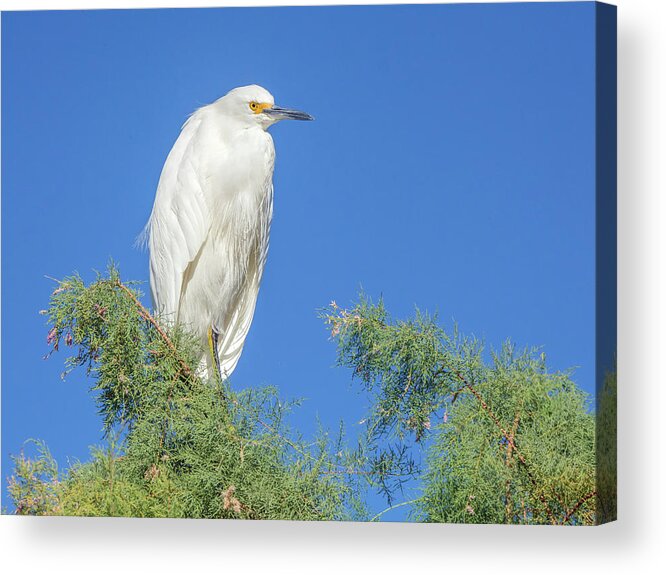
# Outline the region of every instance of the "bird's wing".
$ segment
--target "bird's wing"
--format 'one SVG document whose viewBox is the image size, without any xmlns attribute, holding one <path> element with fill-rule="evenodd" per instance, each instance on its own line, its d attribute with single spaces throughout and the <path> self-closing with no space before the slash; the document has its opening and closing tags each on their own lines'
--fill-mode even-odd
<svg viewBox="0 0 666 575">
<path fill-rule="evenodd" d="M 150 278 L 154 307 L 159 314 L 173 321 L 177 320 L 178 306 L 184 274 L 189 264 L 195 259 L 206 239 L 210 228 L 210 213 L 203 188 L 204 182 L 195 158 L 196 136 L 201 124 L 201 117 L 196 112 L 185 124 L 165 163 L 158 186 L 155 202 L 147 229 L 150 252 Z"/>
<path fill-rule="evenodd" d="M 248 267 L 246 283 L 240 293 L 232 315 L 228 322 L 218 345 L 218 353 L 222 373 L 228 375 L 233 372 L 239 360 L 252 322 L 261 281 L 267 258 L 269 245 L 269 236 L 273 210 L 273 189 L 270 183 L 261 208 L 261 231 L 255 256 Z"/>
</svg>

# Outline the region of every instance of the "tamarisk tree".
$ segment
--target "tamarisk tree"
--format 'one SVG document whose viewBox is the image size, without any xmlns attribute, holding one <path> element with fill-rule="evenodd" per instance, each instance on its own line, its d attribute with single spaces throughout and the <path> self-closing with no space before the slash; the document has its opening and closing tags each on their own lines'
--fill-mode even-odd
<svg viewBox="0 0 666 575">
<path fill-rule="evenodd" d="M 274 389 L 232 391 L 223 380 L 202 381 L 196 374 L 198 351 L 195 343 L 186 333 L 161 326 L 140 303 L 140 293 L 130 284 L 122 283 L 116 270 L 111 267 L 108 277 L 100 277 L 87 287 L 79 277 L 64 279 L 54 291 L 46 314 L 52 327 L 47 337 L 54 351 L 66 346 L 75 352 L 66 361 L 66 373 L 75 368 L 87 369 L 109 444 L 105 448 L 93 449 L 91 462 L 75 465 L 60 474 L 45 445 L 39 444 L 39 457 L 31 459 L 21 455 L 15 458 L 15 472 L 9 483 L 9 491 L 19 514 L 116 515 L 124 516 L 325 520 L 357 518 L 359 507 L 341 471 L 340 449 L 323 434 L 307 445 L 288 429 L 284 416 L 293 405 L 280 401 Z"/>
<path fill-rule="evenodd" d="M 288 426 L 287 415 L 298 404 L 282 401 L 274 388 L 233 391 L 225 380 L 203 381 L 197 373 L 198 344 L 186 332 L 160 322 L 143 305 L 136 284 L 122 282 L 114 267 L 87 286 L 78 276 L 64 279 L 53 292 L 46 314 L 50 326 L 47 339 L 53 350 L 70 349 L 64 376 L 75 368 L 87 370 L 103 424 L 106 446 L 92 449 L 91 460 L 60 471 L 45 444 L 39 442 L 36 458 L 18 454 L 8 488 L 17 513 L 47 515 L 122 515 L 126 516 L 320 520 L 379 520 L 392 508 L 404 506 L 412 520 L 435 522 L 595 524 L 595 425 L 588 398 L 573 382 L 570 373 L 549 373 L 543 354 L 533 350 L 518 351 L 509 343 L 496 353 L 485 351 L 480 341 L 441 329 L 432 317 L 418 312 L 410 321 L 392 321 L 381 302 L 374 304 L 365 298 L 348 310 L 334 304 L 320 312 L 338 346 L 338 359 L 367 394 L 369 409 L 360 436 L 350 448 L 342 426 L 337 433 L 322 432 L 307 442 Z M 389 508 L 377 513 L 366 504 L 371 490 L 384 494 Z M 404 501 L 405 484 L 418 496 Z"/>
<path fill-rule="evenodd" d="M 456 327 L 450 334 L 441 329 L 430 316 L 417 312 L 411 321 L 392 321 L 381 302 L 375 305 L 364 299 L 351 310 L 340 309 L 334 302 L 324 315 L 339 345 L 339 363 L 352 369 L 353 376 L 370 395 L 372 408 L 366 420 L 370 442 L 409 443 L 426 450 L 426 465 L 421 477 L 422 495 L 412 502 L 412 515 L 416 520 L 435 522 L 554 524 L 593 524 L 595 520 L 595 427 L 588 396 L 573 384 L 569 373 L 548 373 L 544 354 L 534 350 L 517 350 L 508 342 L 500 351 L 485 353 L 481 341 L 461 336 Z"/>
</svg>

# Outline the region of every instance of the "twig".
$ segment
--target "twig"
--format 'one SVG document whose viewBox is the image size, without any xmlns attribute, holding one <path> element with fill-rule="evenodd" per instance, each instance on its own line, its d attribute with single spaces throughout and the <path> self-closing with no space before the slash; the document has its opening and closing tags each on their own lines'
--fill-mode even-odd
<svg viewBox="0 0 666 575">
<path fill-rule="evenodd" d="M 595 497 L 597 494 L 596 490 L 595 490 L 585 495 L 575 504 L 571 510 L 567 512 L 563 520 L 562 521 L 562 525 L 566 524 L 570 519 L 585 502 L 593 497 Z"/>
<path fill-rule="evenodd" d="M 305 457 L 309 457 L 313 459 L 310 454 L 308 454 L 305 452 L 298 446 L 286 437 L 281 434 L 275 429 L 264 421 L 257 417 L 257 421 L 265 428 L 276 436 L 283 440 L 283 441 L 293 449 Z M 234 400 L 234 404 L 239 408 L 239 403 Z"/>
<path fill-rule="evenodd" d="M 513 504 L 511 494 L 511 482 L 509 478 L 506 481 L 505 500 L 505 515 L 506 521 L 508 524 L 513 516 L 513 509 L 512 511 Z M 520 418 L 520 411 L 517 411 L 515 415 L 510 438 L 512 442 L 516 434 Z M 508 444 L 506 458 L 505 462 L 507 467 L 511 467 L 512 457 L 512 448 L 510 444 Z"/>
<path fill-rule="evenodd" d="M 376 474 L 376 472 L 372 471 L 356 470 L 353 469 L 349 470 L 341 470 L 337 471 L 335 470 L 321 471 L 320 473 L 323 475 L 351 475 L 368 476 L 372 476 Z M 404 473 L 384 473 L 383 475 L 387 477 L 404 477 L 408 475 Z M 339 464 L 335 464 L 339 466 Z"/>
<path fill-rule="evenodd" d="M 166 344 L 180 364 L 181 370 L 186 377 L 192 377 L 193 374 L 191 369 L 179 355 L 175 346 L 168 336 L 159 325 L 150 313 L 141 303 L 131 290 L 117 279 L 114 284 L 124 291 L 130 298 L 136 306 L 141 316 L 152 325 Z"/>
<path fill-rule="evenodd" d="M 402 502 L 398 504 L 389 507 L 375 515 L 369 522 L 373 522 L 386 513 L 390 511 L 398 508 L 404 506 L 412 504 L 422 499 L 421 497 L 408 501 Z"/>
<path fill-rule="evenodd" d="M 511 442 L 513 442 L 517 429 L 520 417 L 520 412 L 518 411 L 515 416 L 510 436 Z M 513 450 L 511 443 L 507 447 L 506 464 L 509 465 L 511 460 L 512 454 L 512 448 Z"/>
</svg>

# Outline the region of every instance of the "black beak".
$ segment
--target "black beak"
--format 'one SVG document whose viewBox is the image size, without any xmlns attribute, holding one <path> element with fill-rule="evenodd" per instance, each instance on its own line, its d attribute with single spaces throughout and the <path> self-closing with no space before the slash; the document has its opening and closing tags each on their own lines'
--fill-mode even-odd
<svg viewBox="0 0 666 575">
<path fill-rule="evenodd" d="M 282 108 L 278 106 L 274 106 L 271 108 L 266 108 L 261 112 L 277 120 L 282 120 L 287 119 L 294 120 L 311 121 L 315 118 L 306 112 L 290 109 Z"/>
</svg>

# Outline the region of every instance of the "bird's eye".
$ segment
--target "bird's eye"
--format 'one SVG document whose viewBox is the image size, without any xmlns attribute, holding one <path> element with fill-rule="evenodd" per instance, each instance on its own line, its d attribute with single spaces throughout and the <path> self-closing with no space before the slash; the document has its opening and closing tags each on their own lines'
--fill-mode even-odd
<svg viewBox="0 0 666 575">
<path fill-rule="evenodd" d="M 251 102 L 250 102 L 249 106 L 251 110 L 256 112 L 256 111 L 258 108 L 258 103 L 254 101 L 253 101 Z"/>
</svg>

